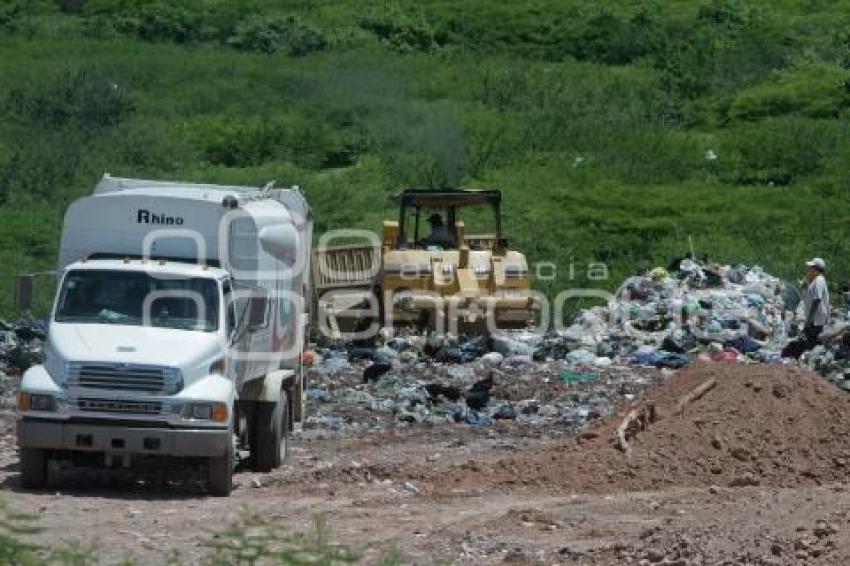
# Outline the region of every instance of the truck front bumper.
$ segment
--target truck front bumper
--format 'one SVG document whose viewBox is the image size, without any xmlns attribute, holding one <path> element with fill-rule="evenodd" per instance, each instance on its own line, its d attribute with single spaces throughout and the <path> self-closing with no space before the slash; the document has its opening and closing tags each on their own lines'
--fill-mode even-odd
<svg viewBox="0 0 850 566">
<path fill-rule="evenodd" d="M 183 457 L 215 457 L 224 455 L 228 442 L 232 442 L 232 436 L 228 428 L 177 428 L 165 426 L 159 427 L 135 427 L 131 424 L 119 424 L 106 421 L 102 423 L 66 421 L 32 417 L 23 417 L 17 421 L 17 438 L 19 447 L 53 450 L 81 451 L 120 454 Z"/>
</svg>

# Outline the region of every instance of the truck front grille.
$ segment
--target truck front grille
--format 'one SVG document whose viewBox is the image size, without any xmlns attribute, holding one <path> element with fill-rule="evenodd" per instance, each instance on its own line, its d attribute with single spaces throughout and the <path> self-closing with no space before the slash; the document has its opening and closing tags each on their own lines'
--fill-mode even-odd
<svg viewBox="0 0 850 566">
<path fill-rule="evenodd" d="M 70 363 L 68 370 L 68 386 L 73 387 L 158 394 L 170 394 L 179 391 L 182 386 L 182 381 L 179 371 L 174 368 L 133 364 L 107 363 Z"/>
<path fill-rule="evenodd" d="M 79 411 L 104 412 L 112 413 L 133 414 L 158 414 L 162 413 L 162 403 L 157 401 L 143 401 L 112 399 L 84 398 L 78 398 L 72 401 L 72 405 Z"/>
</svg>

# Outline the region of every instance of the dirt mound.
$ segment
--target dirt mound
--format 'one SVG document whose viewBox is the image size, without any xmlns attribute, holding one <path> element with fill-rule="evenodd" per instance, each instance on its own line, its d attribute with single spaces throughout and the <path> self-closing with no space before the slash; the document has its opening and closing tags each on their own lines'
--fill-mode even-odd
<svg viewBox="0 0 850 566">
<path fill-rule="evenodd" d="M 555 449 L 528 451 L 490 463 L 461 466 L 433 477 L 436 491 L 485 485 L 551 487 L 573 491 L 652 490 L 672 486 L 718 486 L 729 487 L 753 485 L 788 487 L 844 480 L 850 477 L 850 396 L 807 370 L 771 365 L 696 364 L 682 371 L 647 396 L 587 430 L 583 435 Z M 652 401 L 657 419 L 630 439 L 631 454 L 627 457 L 616 445 L 617 428 L 627 413 Z M 683 397 L 710 379 L 717 384 L 699 398 L 688 403 L 680 414 L 677 409 Z"/>
</svg>

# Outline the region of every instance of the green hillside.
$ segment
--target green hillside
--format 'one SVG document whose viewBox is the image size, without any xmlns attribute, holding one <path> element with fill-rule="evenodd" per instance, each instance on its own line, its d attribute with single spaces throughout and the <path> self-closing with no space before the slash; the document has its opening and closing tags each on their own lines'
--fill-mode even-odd
<svg viewBox="0 0 850 566">
<path fill-rule="evenodd" d="M 337 2 L 184 0 L 1 0 L 0 17 L 0 312 L 12 311 L 13 273 L 53 267 L 62 213 L 69 201 L 90 191 L 101 174 L 249 184 L 302 184 L 316 213 L 318 232 L 335 228 L 379 228 L 381 219 L 396 212 L 386 197 L 407 186 L 497 187 L 504 191 L 507 236 L 534 261 L 555 262 L 559 279 L 536 284 L 545 291 L 587 286 L 587 262 L 604 261 L 611 269 L 609 288 L 642 263 L 663 264 L 689 248 L 726 261 L 758 262 L 777 273 L 795 277 L 804 258 L 821 254 L 833 265 L 832 282 L 850 275 L 845 219 L 850 209 L 850 3 L 828 0 L 615 2 L 544 0 L 501 2 L 478 0 L 379 3 L 347 0 Z"/>
</svg>

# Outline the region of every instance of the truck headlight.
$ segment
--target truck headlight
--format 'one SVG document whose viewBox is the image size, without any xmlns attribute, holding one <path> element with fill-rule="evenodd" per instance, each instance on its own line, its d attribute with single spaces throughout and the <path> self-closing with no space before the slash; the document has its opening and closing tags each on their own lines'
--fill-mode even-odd
<svg viewBox="0 0 850 566">
<path fill-rule="evenodd" d="M 18 395 L 18 411 L 34 411 L 51 412 L 56 410 L 56 400 L 52 395 L 46 394 L 32 394 L 25 392 L 20 392 Z"/>
<path fill-rule="evenodd" d="M 188 403 L 183 406 L 181 410 L 181 418 L 189 420 L 204 420 L 218 422 L 226 422 L 228 417 L 227 406 L 223 403 L 212 402 L 214 403 Z"/>
</svg>

